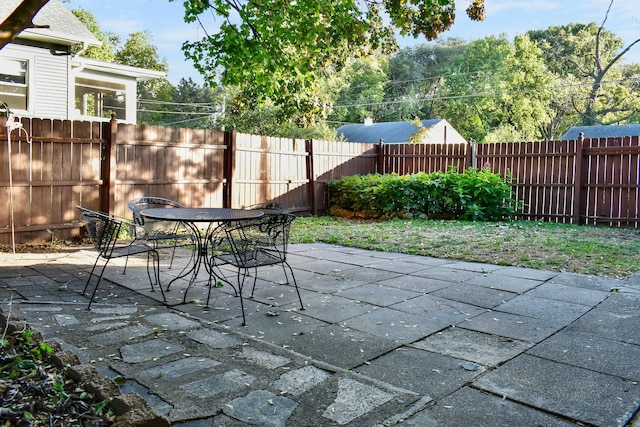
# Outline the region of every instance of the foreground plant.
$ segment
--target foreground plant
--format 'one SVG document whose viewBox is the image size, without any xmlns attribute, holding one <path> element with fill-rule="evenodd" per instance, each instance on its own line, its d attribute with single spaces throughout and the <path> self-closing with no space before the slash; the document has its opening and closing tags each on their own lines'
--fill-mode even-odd
<svg viewBox="0 0 640 427">
<path fill-rule="evenodd" d="M 50 363 L 48 359 L 53 350 L 51 346 L 36 339 L 37 334 L 29 328 L 12 332 L 5 330 L 0 343 L 0 400 L 2 404 L 0 410 L 0 426 L 107 426 L 112 424 L 113 416 L 106 408 L 105 402 L 96 402 L 93 396 L 74 381 L 66 378 L 64 370 Z"/>
</svg>

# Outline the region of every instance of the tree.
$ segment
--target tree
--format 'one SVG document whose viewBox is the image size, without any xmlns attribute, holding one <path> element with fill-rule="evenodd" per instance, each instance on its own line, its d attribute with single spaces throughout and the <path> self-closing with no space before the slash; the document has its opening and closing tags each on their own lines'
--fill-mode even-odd
<svg viewBox="0 0 640 427">
<path fill-rule="evenodd" d="M 512 45 L 504 35 L 498 38 L 491 36 L 470 43 L 464 53 L 455 59 L 445 72 L 444 87 L 437 109 L 460 133 L 479 142 L 495 141 L 508 135 L 510 139 L 536 139 L 540 137 L 539 131 L 542 124 L 549 120 L 546 110 L 550 93 L 546 89 L 551 77 L 543 63 L 540 50 L 525 36 L 516 37 Z"/>
<path fill-rule="evenodd" d="M 152 43 L 152 38 L 149 32 L 135 32 L 130 34 L 126 42 L 121 46 L 116 46 L 116 50 L 114 58 L 114 62 L 131 66 L 159 71 L 167 72 L 169 68 L 166 58 L 160 58 L 157 49 Z M 137 83 L 138 97 L 145 98 L 156 97 L 162 87 L 170 84 L 164 77 L 160 79 L 154 79 Z"/>
<path fill-rule="evenodd" d="M 358 1 L 354 0 L 273 0 L 266 3 L 240 0 L 185 0 L 185 22 L 195 22 L 202 13 L 210 13 L 221 18 L 222 23 L 215 33 L 206 31 L 206 36 L 198 41 L 184 42 L 183 49 L 209 84 L 224 84 L 242 88 L 243 105 L 248 109 L 270 100 L 281 108 L 279 119 L 284 120 L 297 114 L 303 124 L 309 124 L 326 112 L 330 100 L 319 93 L 318 82 L 326 73 L 342 69 L 350 59 L 367 56 L 375 52 L 388 53 L 396 49 L 394 35 L 396 30 L 405 35 L 423 35 L 431 40 L 450 27 L 455 17 L 454 0 L 442 0 L 435 2 L 428 0 L 387 0 L 381 3 L 375 0 Z M 483 20 L 484 0 L 473 0 L 466 12 L 475 20 Z M 384 24 L 387 15 L 391 25 Z"/>
<path fill-rule="evenodd" d="M 557 111 L 570 112 L 575 116 L 568 125 L 577 124 L 587 125 L 620 123 L 638 115 L 640 100 L 635 86 L 637 78 L 624 78 L 634 75 L 634 68 L 619 64 L 622 58 L 640 39 L 635 40 L 624 48 L 623 40 L 604 28 L 614 1 L 611 0 L 601 26 L 595 23 L 583 24 L 569 24 L 565 26 L 552 26 L 545 30 L 530 31 L 527 33 L 543 52 L 546 63 L 550 70 L 558 76 L 571 82 L 573 90 L 570 96 L 563 95 L 567 104 Z"/>
<path fill-rule="evenodd" d="M 421 44 L 414 47 L 404 48 L 392 56 L 389 62 L 389 81 L 385 89 L 385 106 L 381 120 L 388 121 L 408 120 L 417 116 L 427 119 L 436 118 L 435 100 L 442 91 L 445 71 L 452 61 L 463 53 L 467 46 L 467 42 L 457 38 L 448 38 L 429 44 Z"/>
<path fill-rule="evenodd" d="M 48 28 L 48 26 L 38 26 L 33 23 L 33 18 L 38 12 L 49 0 L 23 0 L 18 4 L 16 8 L 0 25 L 0 50 L 7 44 L 14 40 L 17 35 L 22 31 L 29 28 Z"/>
<path fill-rule="evenodd" d="M 333 111 L 329 118 L 333 121 L 351 123 L 362 123 L 365 118 L 369 117 L 378 120 L 385 107 L 382 103 L 384 99 L 384 90 L 387 79 L 388 57 L 384 55 L 376 55 L 355 61 L 344 70 L 345 77 L 344 81 L 345 85 L 337 94 Z"/>
<path fill-rule="evenodd" d="M 580 113 L 586 125 L 601 124 L 607 119 L 607 115 L 611 113 L 620 113 L 624 112 L 624 114 L 614 119 L 609 123 L 617 123 L 628 118 L 637 113 L 637 102 L 635 108 L 627 109 L 629 94 L 626 90 L 622 96 L 610 96 L 603 94 L 601 89 L 606 75 L 612 70 L 615 65 L 640 39 L 637 39 L 616 54 L 610 60 L 606 55 L 607 49 L 604 26 L 607 20 L 613 1 L 611 0 L 608 8 L 602 23 L 598 29 L 594 49 L 594 62 L 590 76 L 593 80 L 592 86 L 584 108 Z M 612 101 L 623 101 L 621 106 L 612 106 Z M 637 91 L 634 97 L 637 101 Z"/>
<path fill-rule="evenodd" d="M 71 11 L 102 44 L 99 46 L 89 46 L 82 54 L 82 56 L 108 62 L 114 61 L 115 57 L 115 52 L 116 46 L 120 44 L 120 38 L 115 34 L 102 31 L 97 21 L 92 13 L 82 8 L 78 8 Z M 80 44 L 78 47 L 74 48 L 74 54 L 76 54 L 81 48 Z"/>
</svg>

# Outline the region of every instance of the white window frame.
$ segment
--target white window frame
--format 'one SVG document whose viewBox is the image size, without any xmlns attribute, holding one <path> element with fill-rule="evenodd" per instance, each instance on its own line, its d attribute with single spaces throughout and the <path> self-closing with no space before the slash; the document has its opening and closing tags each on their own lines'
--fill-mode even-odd
<svg viewBox="0 0 640 427">
<path fill-rule="evenodd" d="M 0 61 L 18 61 L 26 63 L 26 73 L 24 86 L 26 89 L 26 109 L 11 108 L 11 113 L 18 115 L 31 115 L 33 114 L 35 90 L 34 81 L 34 77 L 35 73 L 33 67 L 35 62 L 33 57 L 4 56 L 0 56 Z M 0 90 L 0 100 L 4 99 Z M 1 83 L 10 85 L 12 83 Z M 22 86 L 18 84 L 14 84 L 17 86 Z"/>
<path fill-rule="evenodd" d="M 125 101 L 125 107 L 124 118 L 119 118 L 119 120 L 129 123 L 136 123 L 136 84 L 135 80 L 131 81 L 124 79 L 116 78 L 97 72 L 87 70 L 83 70 L 71 74 L 69 103 L 72 118 L 76 119 L 96 121 L 108 121 L 111 117 L 104 117 L 88 115 L 84 114 L 76 109 L 75 104 L 76 83 L 78 79 L 86 79 L 104 83 L 121 85 L 124 87 Z"/>
</svg>

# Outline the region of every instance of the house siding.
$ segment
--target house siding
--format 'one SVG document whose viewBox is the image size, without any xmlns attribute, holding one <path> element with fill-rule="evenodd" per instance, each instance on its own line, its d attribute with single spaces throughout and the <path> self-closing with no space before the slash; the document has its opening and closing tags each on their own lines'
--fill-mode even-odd
<svg viewBox="0 0 640 427">
<path fill-rule="evenodd" d="M 35 57 L 35 78 L 37 82 L 35 89 L 35 104 L 34 113 L 36 117 L 67 118 L 69 105 L 68 101 L 67 90 L 69 82 L 69 75 L 68 56 L 47 56 L 42 54 Z"/>
<path fill-rule="evenodd" d="M 17 59 L 24 59 L 28 61 L 28 116 L 45 117 L 67 119 L 68 99 L 67 93 L 68 83 L 69 55 L 52 55 L 49 49 L 42 49 L 46 46 L 35 46 L 13 43 L 4 47 L 0 52 L 1 57 Z"/>
</svg>

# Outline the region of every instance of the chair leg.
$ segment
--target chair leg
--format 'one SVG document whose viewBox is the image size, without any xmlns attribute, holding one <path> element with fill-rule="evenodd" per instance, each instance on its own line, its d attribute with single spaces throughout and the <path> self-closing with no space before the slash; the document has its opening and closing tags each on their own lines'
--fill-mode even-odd
<svg viewBox="0 0 640 427">
<path fill-rule="evenodd" d="M 305 310 L 302 301 L 301 296 L 293 270 L 289 264 L 285 261 L 283 264 L 283 269 L 286 264 L 286 266 L 290 271 L 294 286 L 296 290 L 299 300 L 301 308 L 301 310 Z"/>
<path fill-rule="evenodd" d="M 166 302 L 166 297 L 164 291 L 160 282 L 160 272 L 159 255 L 157 251 L 148 251 L 147 269 L 147 273 L 151 284 L 152 292 L 155 292 L 154 281 L 160 289 L 164 302 Z M 153 263 L 154 276 L 153 279 L 149 270 L 149 261 Z"/>
<path fill-rule="evenodd" d="M 209 303 L 210 299 L 211 289 L 213 287 L 212 280 L 213 273 L 210 273 L 207 284 L 208 288 L 207 298 L 205 308 L 209 308 Z"/>
<path fill-rule="evenodd" d="M 243 319 L 242 326 L 246 326 L 246 319 L 243 299 L 242 292 L 243 286 L 247 276 L 247 270 L 245 269 L 241 272 L 240 268 L 238 271 L 238 295 L 240 299 L 242 314 Z"/>
<path fill-rule="evenodd" d="M 97 257 L 92 268 L 91 272 L 90 272 L 86 283 L 84 288 L 82 292 L 82 295 L 85 295 L 90 282 L 91 278 L 93 275 L 96 267 L 98 263 L 100 258 L 98 257 Z"/>
<path fill-rule="evenodd" d="M 252 298 L 254 298 L 254 294 L 257 281 L 258 274 L 257 273 L 257 267 L 254 267 L 254 278 L 251 295 L 249 296 Z"/>
<path fill-rule="evenodd" d="M 90 310 L 90 308 L 93 302 L 96 293 L 103 276 L 104 272 L 109 261 L 108 258 L 103 266 L 102 266 L 98 280 L 92 293 L 90 299 L 89 303 L 86 310 Z M 93 275 L 93 271 L 92 269 L 92 273 Z"/>
<path fill-rule="evenodd" d="M 175 255 L 176 248 L 176 244 L 174 241 L 174 245 L 172 249 L 171 259 L 170 262 L 169 269 L 173 268 L 172 267 Z"/>
</svg>

